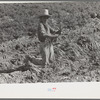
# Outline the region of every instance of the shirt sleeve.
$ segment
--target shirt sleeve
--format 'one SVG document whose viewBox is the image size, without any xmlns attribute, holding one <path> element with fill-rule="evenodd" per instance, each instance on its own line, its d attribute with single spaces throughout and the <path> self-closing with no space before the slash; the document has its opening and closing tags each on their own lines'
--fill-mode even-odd
<svg viewBox="0 0 100 100">
<path fill-rule="evenodd" d="M 43 25 L 44 24 L 40 24 L 40 28 L 39 29 L 42 36 L 44 36 L 46 33 L 46 31 Z"/>
</svg>

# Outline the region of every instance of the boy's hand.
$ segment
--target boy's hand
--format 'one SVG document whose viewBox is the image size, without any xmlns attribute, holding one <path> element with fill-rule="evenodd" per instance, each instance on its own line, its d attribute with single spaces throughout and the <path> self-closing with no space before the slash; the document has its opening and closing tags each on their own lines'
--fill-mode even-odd
<svg viewBox="0 0 100 100">
<path fill-rule="evenodd" d="M 58 34 L 53 35 L 53 38 L 57 38 L 58 36 Z"/>
<path fill-rule="evenodd" d="M 54 34 L 56 35 L 49 35 L 48 34 L 49 38 L 54 39 L 52 38 L 57 38 L 58 36 L 58 34 Z"/>
<path fill-rule="evenodd" d="M 61 30 L 59 30 L 55 33 L 58 34 L 60 35 L 61 34 Z"/>
</svg>

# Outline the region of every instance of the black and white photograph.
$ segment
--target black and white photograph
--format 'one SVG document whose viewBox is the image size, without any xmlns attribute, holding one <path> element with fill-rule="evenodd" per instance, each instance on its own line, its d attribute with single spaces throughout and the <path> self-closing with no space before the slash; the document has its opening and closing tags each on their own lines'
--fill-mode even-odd
<svg viewBox="0 0 100 100">
<path fill-rule="evenodd" d="M 66 83 L 71 82 L 100 82 L 100 1 L 89 2 L 91 1 L 65 1 L 55 2 L 50 2 L 27 3 L 0 3 L 0 84 L 19 83 L 55 83 L 62 82 Z"/>
</svg>

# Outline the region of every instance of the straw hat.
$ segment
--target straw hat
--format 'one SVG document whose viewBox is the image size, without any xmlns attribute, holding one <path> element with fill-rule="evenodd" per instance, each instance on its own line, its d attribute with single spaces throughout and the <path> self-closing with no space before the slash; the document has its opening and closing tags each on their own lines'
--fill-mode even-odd
<svg viewBox="0 0 100 100">
<path fill-rule="evenodd" d="M 52 15 L 49 15 L 49 13 L 48 9 L 44 9 L 42 12 L 42 14 L 38 17 L 48 17 L 48 18 Z"/>
</svg>

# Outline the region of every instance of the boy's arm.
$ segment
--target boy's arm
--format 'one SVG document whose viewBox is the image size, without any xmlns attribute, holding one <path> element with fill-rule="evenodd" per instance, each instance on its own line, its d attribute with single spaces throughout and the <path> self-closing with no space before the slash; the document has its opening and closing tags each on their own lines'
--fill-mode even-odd
<svg viewBox="0 0 100 100">
<path fill-rule="evenodd" d="M 42 36 L 51 38 L 55 38 L 59 35 L 55 35 L 47 34 L 43 25 L 41 23 L 40 25 L 40 29 Z"/>
<path fill-rule="evenodd" d="M 50 30 L 50 31 L 52 34 L 56 34 L 60 35 L 61 34 L 61 30 L 56 30 L 49 26 Z"/>
<path fill-rule="evenodd" d="M 49 25 L 50 33 L 54 34 L 58 31 L 56 30 L 50 26 Z"/>
</svg>

